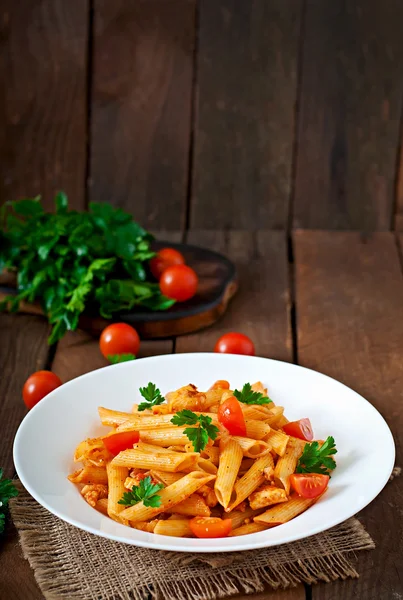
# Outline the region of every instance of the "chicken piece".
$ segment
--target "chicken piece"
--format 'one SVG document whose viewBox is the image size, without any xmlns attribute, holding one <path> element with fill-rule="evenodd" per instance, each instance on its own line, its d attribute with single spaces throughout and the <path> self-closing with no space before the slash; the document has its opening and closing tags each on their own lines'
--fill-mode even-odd
<svg viewBox="0 0 403 600">
<path fill-rule="evenodd" d="M 153 533 L 156 526 L 159 520 L 160 519 L 155 519 L 148 522 L 137 522 L 133 524 L 133 528 L 150 533 Z"/>
<path fill-rule="evenodd" d="M 81 489 L 81 494 L 84 498 L 88 504 L 95 508 L 96 504 L 97 504 L 98 500 L 103 499 L 108 497 L 108 487 L 103 484 L 89 484 L 91 485 L 86 485 Z"/>
<path fill-rule="evenodd" d="M 105 466 L 108 461 L 110 461 L 112 456 L 105 446 L 103 442 L 102 438 L 88 438 L 78 445 L 75 451 L 74 458 L 74 462 L 84 462 L 87 464 L 98 467 Z"/>
<path fill-rule="evenodd" d="M 202 486 L 198 491 L 198 493 L 202 495 L 207 505 L 207 506 L 211 508 L 216 506 L 218 504 L 218 500 L 215 493 L 214 489 L 211 488 L 206 485 Z"/>
<path fill-rule="evenodd" d="M 168 393 L 166 397 L 170 412 L 178 412 L 185 409 L 193 411 L 203 411 L 206 403 L 206 395 L 203 393 L 198 391 L 196 386 L 190 384 L 172 392 Z"/>
<path fill-rule="evenodd" d="M 263 474 L 267 481 L 271 483 L 273 482 L 274 484 L 274 472 L 273 467 L 269 466 L 270 467 L 265 467 L 263 470 Z"/>
<path fill-rule="evenodd" d="M 289 499 L 284 489 L 277 488 L 271 485 L 267 485 L 260 488 L 249 496 L 249 500 L 251 508 L 255 510 L 274 504 L 285 502 Z"/>
<path fill-rule="evenodd" d="M 136 487 L 141 483 L 139 482 L 147 477 L 151 477 L 152 484 L 156 485 L 160 483 L 160 482 L 153 478 L 149 472 L 143 473 L 145 472 L 138 470 L 134 469 L 130 472 L 130 476 L 125 479 L 124 486 L 127 489 L 131 490 L 135 485 Z"/>
<path fill-rule="evenodd" d="M 268 395 L 268 390 L 260 381 L 253 383 L 251 387 L 253 391 L 261 393 L 265 396 L 267 397 Z"/>
</svg>

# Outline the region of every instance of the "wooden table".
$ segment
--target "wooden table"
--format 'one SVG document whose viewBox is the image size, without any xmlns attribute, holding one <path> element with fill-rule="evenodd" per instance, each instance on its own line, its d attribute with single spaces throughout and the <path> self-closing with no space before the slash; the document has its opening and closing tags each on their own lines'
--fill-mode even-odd
<svg viewBox="0 0 403 600">
<path fill-rule="evenodd" d="M 258 355 L 294 362 L 321 371 L 342 381 L 364 395 L 384 416 L 392 430 L 397 446 L 397 465 L 402 464 L 403 412 L 402 407 L 403 367 L 403 279 L 401 270 L 400 241 L 392 232 L 376 233 L 365 237 L 356 232 L 295 231 L 289 239 L 281 231 L 261 231 L 257 233 L 238 231 L 193 231 L 185 235 L 190 242 L 206 246 L 225 253 L 237 263 L 240 277 L 240 291 L 219 323 L 204 332 L 175 339 L 143 342 L 141 356 L 175 352 L 211 351 L 218 335 L 229 330 L 238 330 L 252 336 Z M 3 427 L 0 442 L 0 462 L 10 477 L 14 474 L 12 459 L 12 440 L 25 411 L 21 396 L 21 386 L 30 373 L 41 368 L 52 368 L 65 381 L 105 364 L 95 341 L 82 331 L 67 335 L 54 350 L 49 350 L 46 341 L 49 327 L 41 317 L 3 314 L 0 318 L 0 421 Z M 403 536 L 403 477 L 396 477 L 370 506 L 358 515 L 377 544 L 374 551 L 361 553 L 358 558 L 359 579 L 318 585 L 308 590 L 302 586 L 288 591 L 269 591 L 251 597 L 257 600 L 340 600 L 397 600 L 403 598 L 401 543 Z M 38 600 L 42 597 L 28 563 L 22 558 L 15 529 L 10 524 L 0 551 L 0 600 Z M 181 234 L 171 233 L 172 239 L 179 239 Z M 370 444 L 372 431 L 367 431 Z"/>
</svg>

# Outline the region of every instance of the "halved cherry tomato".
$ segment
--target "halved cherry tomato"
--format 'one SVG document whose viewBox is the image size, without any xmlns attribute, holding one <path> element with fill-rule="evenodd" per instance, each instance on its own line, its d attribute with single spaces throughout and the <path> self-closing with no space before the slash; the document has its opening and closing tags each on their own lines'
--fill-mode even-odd
<svg viewBox="0 0 403 600">
<path fill-rule="evenodd" d="M 245 335 L 236 332 L 232 332 L 224 335 L 218 339 L 214 348 L 214 352 L 247 355 L 255 355 L 255 348 L 253 343 L 251 339 Z"/>
<path fill-rule="evenodd" d="M 216 538 L 228 536 L 232 529 L 232 523 L 231 519 L 224 519 L 213 517 L 195 517 L 189 521 L 190 528 L 195 536 L 199 538 Z"/>
<path fill-rule="evenodd" d="M 210 390 L 225 389 L 229 389 L 230 385 L 228 381 L 224 380 L 218 380 L 208 389 Z"/>
<path fill-rule="evenodd" d="M 312 473 L 306 474 L 292 474 L 290 477 L 290 483 L 293 489 L 302 497 L 311 499 L 316 498 L 322 494 L 328 485 L 329 479 L 328 475 Z"/>
<path fill-rule="evenodd" d="M 182 254 L 178 251 L 172 248 L 162 248 L 157 254 L 154 258 L 149 261 L 150 269 L 154 277 L 159 280 L 164 270 L 171 266 L 185 263 L 185 260 Z"/>
<path fill-rule="evenodd" d="M 160 280 L 160 288 L 162 293 L 169 298 L 177 300 L 179 302 L 186 301 L 194 296 L 197 290 L 198 284 L 198 278 L 194 270 L 186 265 L 182 264 L 169 267 L 162 273 Z"/>
<path fill-rule="evenodd" d="M 28 409 L 32 408 L 42 399 L 53 390 L 62 385 L 62 381 L 57 375 L 50 371 L 43 370 L 34 373 L 27 379 L 23 387 L 22 393 L 24 402 Z"/>
<path fill-rule="evenodd" d="M 297 421 L 287 423 L 282 427 L 284 432 L 288 435 L 304 440 L 309 441 L 313 440 L 314 436 L 312 426 L 310 421 L 308 418 L 304 418 Z"/>
<path fill-rule="evenodd" d="M 103 442 L 105 446 L 112 454 L 116 456 L 119 452 L 133 447 L 133 445 L 139 441 L 139 432 L 135 431 L 127 431 L 125 432 L 120 432 L 103 438 Z"/>
<path fill-rule="evenodd" d="M 137 355 L 140 344 L 140 339 L 135 329 L 131 326 L 125 323 L 115 323 L 106 327 L 102 332 L 100 338 L 100 351 L 106 359 L 110 355 L 130 354 Z"/>
<path fill-rule="evenodd" d="M 230 434 L 240 436 L 246 436 L 246 424 L 241 406 L 238 400 L 233 395 L 224 401 L 219 407 L 218 412 L 218 421 L 228 430 Z"/>
</svg>

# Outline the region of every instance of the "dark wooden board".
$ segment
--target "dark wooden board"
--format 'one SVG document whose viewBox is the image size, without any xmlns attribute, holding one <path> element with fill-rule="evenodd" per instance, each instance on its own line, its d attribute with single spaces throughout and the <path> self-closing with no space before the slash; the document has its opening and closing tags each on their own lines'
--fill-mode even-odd
<svg viewBox="0 0 403 600">
<path fill-rule="evenodd" d="M 398 152 L 397 170 L 396 177 L 396 196 L 395 203 L 394 228 L 398 231 L 403 231 L 403 109 L 402 111 L 401 119 L 400 142 Z"/>
<path fill-rule="evenodd" d="M 0 35 L 0 84 L 2 91 L 0 105 L 0 201 L 42 194 L 46 207 L 54 207 L 52 202 L 55 191 L 63 189 L 69 194 L 72 207 L 81 208 L 84 204 L 84 189 L 86 154 L 86 77 L 88 18 L 88 0 L 26 0 L 22 2 L 3 0 L 1 4 Z"/>
<path fill-rule="evenodd" d="M 301 364 L 325 373 L 352 387 L 376 407 L 385 418 L 393 433 L 397 450 L 396 465 L 403 465 L 403 422 L 402 399 L 403 363 L 402 358 L 403 336 L 402 308 L 403 304 L 403 280 L 394 238 L 392 233 L 377 233 L 367 239 L 355 233 L 301 231 L 295 234 L 298 353 Z M 401 576 L 401 553 L 403 534 L 402 508 L 403 504 L 403 477 L 398 477 L 389 483 L 377 498 L 358 515 L 376 543 L 375 551 L 358 554 L 358 570 L 361 579 L 316 586 L 311 589 L 313 600 L 391 600 L 403 597 L 403 582 Z M 368 430 L 368 444 L 372 433 Z"/>
<path fill-rule="evenodd" d="M 90 200 L 111 202 L 128 210 L 146 227 L 174 229 L 182 228 L 185 222 L 190 124 L 193 55 L 195 28 L 195 2 L 179 0 L 140 0 L 133 2 L 122 0 L 94 0 L 94 34 L 91 157 Z"/>
<path fill-rule="evenodd" d="M 306 9 L 301 84 L 297 164 L 295 190 L 294 223 L 296 227 L 332 229 L 389 230 L 393 219 L 396 157 L 399 139 L 403 84 L 401 69 L 403 61 L 403 38 L 401 34 L 401 23 L 403 19 L 403 4 L 399 1 L 358 0 L 336 1 L 310 0 L 306 5 Z"/>
<path fill-rule="evenodd" d="M 197 56 L 196 117 L 194 137 L 194 157 L 191 220 L 192 227 L 202 229 L 238 228 L 247 229 L 281 228 L 286 226 L 290 193 L 297 77 L 297 61 L 302 3 L 279 0 L 257 0 L 251 3 L 240 0 L 200 0 L 199 5 L 198 51 Z"/>
<path fill-rule="evenodd" d="M 199 330 L 212 324 L 224 313 L 237 288 L 236 272 L 233 263 L 224 256 L 208 249 L 186 244 L 160 241 L 154 243 L 153 247 L 157 250 L 167 246 L 177 248 L 184 256 L 187 264 L 194 268 L 199 278 L 199 283 L 196 295 L 186 302 L 177 303 L 165 311 L 155 311 L 139 308 L 135 311 L 115 315 L 114 321 L 123 320 L 135 326 L 141 338 L 150 339 L 169 337 Z M 110 322 L 100 317 L 92 317 L 87 315 L 80 318 L 80 327 L 98 335 L 106 325 Z M 42 310 L 38 304 L 21 303 L 20 312 L 35 314 L 42 314 Z M 0 287 L 0 300 L 10 294 L 15 293 L 12 287 Z"/>
</svg>

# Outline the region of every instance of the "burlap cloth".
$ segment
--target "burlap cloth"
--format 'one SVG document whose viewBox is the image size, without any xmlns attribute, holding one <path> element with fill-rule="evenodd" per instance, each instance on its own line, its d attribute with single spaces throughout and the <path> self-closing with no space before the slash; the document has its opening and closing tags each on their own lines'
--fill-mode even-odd
<svg viewBox="0 0 403 600">
<path fill-rule="evenodd" d="M 134 600 L 143 600 L 150 598 L 157 600 L 213 600 L 242 592 L 249 593 L 263 591 L 265 584 L 274 588 L 294 586 L 299 583 L 315 584 L 320 581 L 328 582 L 340 578 L 359 577 L 352 562 L 356 551 L 375 548 L 372 539 L 357 519 L 353 518 L 325 532 L 306 539 L 277 547 L 244 552 L 208 554 L 187 554 L 139 548 L 97 537 L 67 524 L 44 509 L 19 484 L 20 494 L 10 502 L 12 518 L 19 531 L 23 554 L 34 570 L 35 577 L 45 598 L 49 600 Z"/>
</svg>

